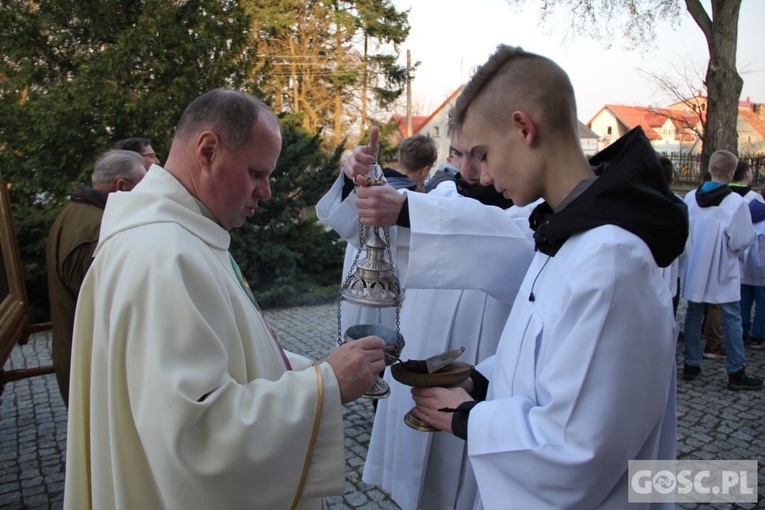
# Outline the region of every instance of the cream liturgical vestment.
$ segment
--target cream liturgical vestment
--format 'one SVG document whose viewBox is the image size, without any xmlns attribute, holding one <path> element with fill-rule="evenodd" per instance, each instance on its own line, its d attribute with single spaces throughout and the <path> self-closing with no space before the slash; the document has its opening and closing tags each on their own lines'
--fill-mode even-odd
<svg viewBox="0 0 765 510">
<path fill-rule="evenodd" d="M 282 351 L 266 322 L 237 279 L 228 250 L 230 235 L 210 218 L 209 212 L 166 171 L 155 164 L 133 192 L 112 194 L 104 215 L 99 246 L 81 291 L 75 326 L 69 413 L 65 507 L 72 510 L 95 509 L 321 509 L 324 496 L 343 492 L 344 468 L 340 389 L 328 363 L 312 366 L 308 359 Z"/>
<path fill-rule="evenodd" d="M 466 455 L 465 441 L 448 434 L 430 434 L 413 430 L 404 423 L 403 417 L 414 405 L 409 387 L 394 381 L 386 369 L 385 378 L 391 388 L 391 396 L 378 402 L 363 477 L 365 482 L 383 487 L 403 510 L 473 509 L 477 487 Z M 466 347 L 460 361 L 476 364 L 494 353 L 510 309 L 510 302 L 496 300 L 480 290 L 432 289 L 432 283 L 402 271 L 399 276 L 405 289 L 405 299 L 402 306 L 400 329 L 406 343 L 401 355 L 403 359 L 423 359 L 447 350 Z M 446 181 L 427 194 L 406 191 L 412 227 L 421 225 L 432 233 L 433 251 L 441 248 L 437 245 L 439 236 L 458 236 L 485 222 L 499 225 L 497 238 L 504 248 L 498 256 L 488 253 L 500 267 L 512 268 L 517 277 L 505 279 L 508 293 L 516 292 L 533 254 L 532 245 L 522 226 L 528 231 L 528 210 L 502 210 L 459 195 L 452 181 Z M 353 243 L 358 221 L 353 192 L 342 202 L 340 193 L 342 177 L 317 206 L 318 216 Z M 392 229 L 391 238 L 399 242 L 393 248 L 399 270 L 407 265 L 409 229 Z M 461 259 L 466 266 L 484 263 L 481 259 Z M 423 263 L 431 259 L 426 254 Z"/>
</svg>

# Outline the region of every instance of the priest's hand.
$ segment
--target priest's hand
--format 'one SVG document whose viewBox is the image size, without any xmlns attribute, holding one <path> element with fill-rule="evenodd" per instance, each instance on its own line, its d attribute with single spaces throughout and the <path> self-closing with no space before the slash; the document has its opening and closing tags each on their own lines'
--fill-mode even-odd
<svg viewBox="0 0 765 510">
<path fill-rule="evenodd" d="M 354 400 L 369 390 L 376 381 L 380 372 L 385 369 L 384 349 L 385 343 L 381 338 L 374 336 L 369 336 L 342 345 L 331 352 L 326 361 L 332 368 L 338 381 L 340 388 L 342 403 L 346 403 Z"/>
<path fill-rule="evenodd" d="M 413 396 L 416 406 L 413 410 L 414 415 L 421 420 L 445 432 L 453 433 L 452 426 L 452 419 L 454 410 L 462 403 L 473 400 L 465 390 L 461 387 L 442 388 L 444 387 L 435 387 L 433 388 L 412 388 L 411 392 Z"/>
<path fill-rule="evenodd" d="M 356 146 L 351 154 L 344 163 L 343 170 L 346 176 L 353 181 L 362 183 L 356 178 L 366 176 L 369 172 L 371 166 L 375 164 L 379 148 L 378 137 L 379 139 L 379 129 L 373 128 L 370 132 L 370 137 L 367 145 Z"/>
<path fill-rule="evenodd" d="M 359 219 L 365 226 L 386 227 L 395 225 L 401 210 L 406 200 L 406 196 L 388 185 L 377 186 L 361 187 L 356 190 L 357 198 L 356 205 L 358 212 Z M 361 176 L 359 180 L 365 179 Z"/>
</svg>

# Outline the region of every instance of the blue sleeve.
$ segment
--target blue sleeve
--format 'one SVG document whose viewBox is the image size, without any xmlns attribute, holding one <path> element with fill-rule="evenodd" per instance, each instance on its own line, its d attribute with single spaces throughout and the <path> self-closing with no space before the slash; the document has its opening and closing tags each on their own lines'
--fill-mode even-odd
<svg viewBox="0 0 765 510">
<path fill-rule="evenodd" d="M 748 204 L 752 220 L 752 223 L 757 223 L 762 222 L 765 218 L 765 204 L 757 200 L 753 200 Z"/>
</svg>

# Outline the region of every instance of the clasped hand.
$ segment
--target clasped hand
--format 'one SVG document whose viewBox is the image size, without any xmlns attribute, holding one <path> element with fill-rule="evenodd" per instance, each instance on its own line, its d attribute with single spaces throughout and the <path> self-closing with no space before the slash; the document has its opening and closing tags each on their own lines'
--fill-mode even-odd
<svg viewBox="0 0 765 510">
<path fill-rule="evenodd" d="M 378 227 L 387 227 L 395 225 L 401 210 L 406 200 L 404 195 L 388 185 L 376 186 L 369 186 L 368 174 L 371 166 L 375 164 L 378 150 L 379 129 L 373 128 L 370 133 L 370 138 L 368 144 L 355 147 L 352 153 L 345 162 L 343 169 L 346 176 L 361 186 L 356 191 L 357 198 L 356 205 L 358 211 L 359 219 L 364 225 Z"/>
<path fill-rule="evenodd" d="M 430 388 L 412 388 L 411 392 L 416 405 L 413 411 L 414 415 L 421 420 L 440 430 L 452 433 L 452 422 L 453 410 L 463 403 L 469 401 L 473 400 L 463 387 L 452 387 L 448 388 L 440 387 L 434 387 Z"/>
</svg>

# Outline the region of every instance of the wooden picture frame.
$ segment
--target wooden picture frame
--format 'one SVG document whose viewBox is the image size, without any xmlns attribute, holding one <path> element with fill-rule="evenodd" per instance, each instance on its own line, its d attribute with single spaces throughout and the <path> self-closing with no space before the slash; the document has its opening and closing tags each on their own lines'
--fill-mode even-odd
<svg viewBox="0 0 765 510">
<path fill-rule="evenodd" d="M 50 366 L 25 368 L 6 371 L 4 367 L 17 343 L 24 343 L 32 332 L 49 329 L 51 323 L 29 326 L 28 303 L 20 257 L 13 220 L 9 191 L 0 174 L 0 396 L 6 382 L 17 380 L 32 376 L 53 373 L 54 369 Z"/>
<path fill-rule="evenodd" d="M 13 348 L 19 340 L 28 322 L 28 305 L 18 247 L 16 241 L 15 232 L 8 190 L 0 174 L 0 305 L 0 360 L 5 364 Z"/>
</svg>

